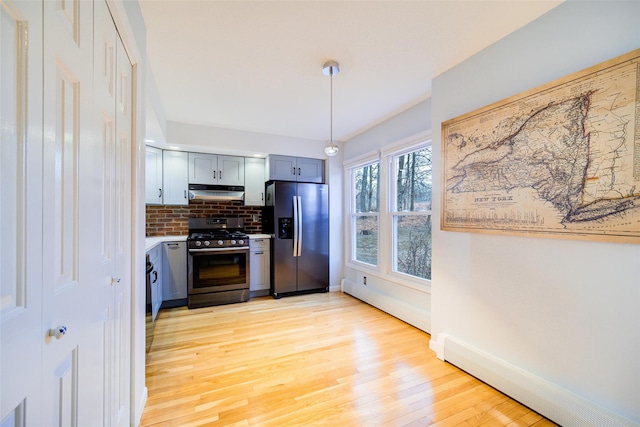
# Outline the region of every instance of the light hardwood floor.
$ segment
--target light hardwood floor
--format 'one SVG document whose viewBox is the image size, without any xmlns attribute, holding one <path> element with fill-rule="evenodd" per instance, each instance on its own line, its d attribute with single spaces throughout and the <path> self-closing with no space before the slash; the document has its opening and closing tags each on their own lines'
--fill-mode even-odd
<svg viewBox="0 0 640 427">
<path fill-rule="evenodd" d="M 409 426 L 507 426 L 554 426 L 551 422 L 455 367 L 438 359 L 429 348 L 429 335 L 350 296 L 337 292 L 290 297 L 276 300 L 266 296 L 243 303 L 189 310 L 185 308 L 162 310 L 156 324 L 153 344 L 147 359 L 147 383 L 149 398 L 143 414 L 141 426 Z"/>
</svg>

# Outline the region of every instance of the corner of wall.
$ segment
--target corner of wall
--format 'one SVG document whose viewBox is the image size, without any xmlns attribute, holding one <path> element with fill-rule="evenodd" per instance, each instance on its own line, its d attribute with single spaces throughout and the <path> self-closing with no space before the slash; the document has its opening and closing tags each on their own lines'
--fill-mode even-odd
<svg viewBox="0 0 640 427">
<path fill-rule="evenodd" d="M 437 358 L 444 361 L 445 359 L 445 342 L 449 334 L 439 333 L 435 339 L 432 335 L 429 345 L 430 349 L 436 353 Z"/>
</svg>

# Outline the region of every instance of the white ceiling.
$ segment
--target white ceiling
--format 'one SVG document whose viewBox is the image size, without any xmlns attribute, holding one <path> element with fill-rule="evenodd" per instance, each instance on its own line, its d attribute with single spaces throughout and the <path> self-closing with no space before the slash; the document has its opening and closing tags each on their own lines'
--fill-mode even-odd
<svg viewBox="0 0 640 427">
<path fill-rule="evenodd" d="M 140 0 L 140 6 L 146 23 L 148 56 L 166 120 L 325 141 L 330 135 L 330 78 L 322 74 L 322 64 L 331 58 L 340 64 L 341 72 L 333 78 L 333 139 L 344 141 L 429 97 L 432 78 L 533 20 L 558 5 L 561 1 L 297 1 Z"/>
</svg>

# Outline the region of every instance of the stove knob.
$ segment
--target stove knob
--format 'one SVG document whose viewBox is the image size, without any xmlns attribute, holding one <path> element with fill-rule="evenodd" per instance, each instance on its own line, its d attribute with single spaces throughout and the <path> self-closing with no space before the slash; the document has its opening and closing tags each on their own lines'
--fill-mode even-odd
<svg viewBox="0 0 640 427">
<path fill-rule="evenodd" d="M 204 244 L 205 246 L 209 246 L 210 244 L 210 242 L 209 241 L 205 241 Z"/>
<path fill-rule="evenodd" d="M 224 244 L 223 240 L 218 240 L 218 245 L 222 246 Z"/>
<path fill-rule="evenodd" d="M 244 243 L 244 240 L 240 239 L 239 241 L 238 239 L 238 244 L 240 245 L 244 245 L 245 241 Z"/>
<path fill-rule="evenodd" d="M 198 247 L 202 245 L 202 242 L 200 241 L 195 241 L 194 245 L 195 243 L 195 247 L 196 246 Z"/>
<path fill-rule="evenodd" d="M 235 245 L 236 244 L 236 240 L 231 240 L 231 245 Z"/>
</svg>

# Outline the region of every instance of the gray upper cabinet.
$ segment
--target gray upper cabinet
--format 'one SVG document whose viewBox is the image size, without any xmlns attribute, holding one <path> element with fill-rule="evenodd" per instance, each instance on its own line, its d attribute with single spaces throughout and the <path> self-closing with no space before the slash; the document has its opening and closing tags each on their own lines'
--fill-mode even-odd
<svg viewBox="0 0 640 427">
<path fill-rule="evenodd" d="M 188 153 L 179 151 L 163 150 L 163 204 L 168 205 L 188 205 L 188 182 L 189 168 Z"/>
<path fill-rule="evenodd" d="M 324 160 L 318 159 L 307 158 L 276 155 L 271 155 L 267 158 L 268 176 L 268 180 L 291 181 L 314 183 L 324 183 Z"/>
<path fill-rule="evenodd" d="M 245 189 L 244 206 L 264 206 L 265 202 L 264 192 L 265 190 L 265 159 L 259 158 L 251 158 L 247 157 L 245 160 Z"/>
<path fill-rule="evenodd" d="M 324 160 L 319 159 L 303 158 L 298 157 L 296 162 L 297 166 L 297 182 L 324 183 Z"/>
<path fill-rule="evenodd" d="M 145 184 L 145 198 L 146 204 L 157 205 L 161 205 L 163 202 L 163 167 L 162 150 L 158 148 L 150 146 L 146 146 Z"/>
<path fill-rule="evenodd" d="M 244 186 L 245 169 L 244 157 L 219 155 L 199 153 L 189 153 L 189 184 L 204 184 L 221 185 Z"/>
</svg>

